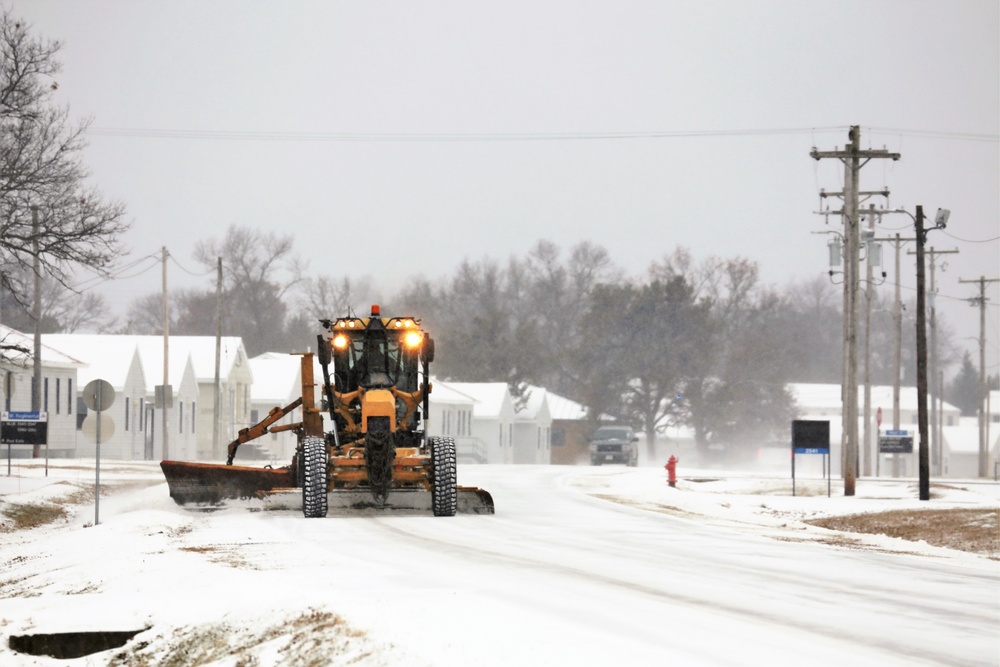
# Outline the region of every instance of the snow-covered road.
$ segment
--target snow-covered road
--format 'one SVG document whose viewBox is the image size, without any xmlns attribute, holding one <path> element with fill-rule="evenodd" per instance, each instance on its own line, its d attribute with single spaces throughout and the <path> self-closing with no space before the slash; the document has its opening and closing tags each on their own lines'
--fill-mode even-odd
<svg viewBox="0 0 1000 667">
<path fill-rule="evenodd" d="M 444 518 L 374 514 L 306 521 L 296 510 L 262 511 L 251 503 L 205 514 L 174 507 L 162 484 L 102 500 L 100 526 L 83 529 L 83 520 L 14 537 L 1 534 L 0 615 L 4 634 L 92 629 L 150 629 L 133 639 L 134 654 L 161 663 L 180 647 L 206 644 L 205 630 L 229 635 L 228 644 L 242 657 L 257 656 L 258 664 L 304 664 L 306 656 L 341 653 L 330 665 L 352 658 L 371 665 L 760 665 L 824 664 L 877 665 L 997 665 L 1000 661 L 1000 568 L 996 561 L 837 548 L 806 540 L 783 539 L 627 506 L 593 496 L 614 488 L 609 479 L 641 485 L 652 479 L 644 470 L 470 465 L 460 471 L 460 483 L 480 485 L 494 493 L 497 515 Z M 347 627 L 323 642 L 312 641 L 327 626 L 302 617 L 310 609 L 337 614 Z M 0 646 L 1 664 L 47 664 L 48 659 L 16 655 Z M 107 664 L 111 656 L 130 654 L 128 647 L 79 659 L 79 664 Z M 221 665 L 237 661 L 208 651 L 205 659 Z"/>
</svg>

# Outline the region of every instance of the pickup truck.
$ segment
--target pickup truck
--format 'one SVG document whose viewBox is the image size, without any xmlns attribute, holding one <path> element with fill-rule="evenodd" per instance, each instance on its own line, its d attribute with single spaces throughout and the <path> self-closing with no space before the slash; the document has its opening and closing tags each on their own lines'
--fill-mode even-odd
<svg viewBox="0 0 1000 667">
<path fill-rule="evenodd" d="M 607 463 L 618 463 L 633 467 L 637 465 L 638 452 L 637 443 L 639 439 L 631 427 L 623 426 L 604 426 L 596 430 L 589 438 L 591 465 L 601 465 Z"/>
</svg>

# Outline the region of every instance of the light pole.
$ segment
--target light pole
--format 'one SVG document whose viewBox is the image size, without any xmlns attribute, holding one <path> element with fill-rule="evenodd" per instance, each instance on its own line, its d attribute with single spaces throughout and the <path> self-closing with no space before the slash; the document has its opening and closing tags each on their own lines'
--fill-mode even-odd
<svg viewBox="0 0 1000 667">
<path fill-rule="evenodd" d="M 917 301 L 916 327 L 917 361 L 918 425 L 919 439 L 918 461 L 919 471 L 919 500 L 930 500 L 930 476 L 929 453 L 927 437 L 928 432 L 927 383 L 927 344 L 924 246 L 926 242 L 927 233 L 933 229 L 945 229 L 951 211 L 939 208 L 935 217 L 935 226 L 927 230 L 924 229 L 924 216 L 922 206 L 917 205 L 915 216 L 901 208 L 894 211 L 909 215 L 915 224 L 917 249 L 916 253 Z"/>
</svg>

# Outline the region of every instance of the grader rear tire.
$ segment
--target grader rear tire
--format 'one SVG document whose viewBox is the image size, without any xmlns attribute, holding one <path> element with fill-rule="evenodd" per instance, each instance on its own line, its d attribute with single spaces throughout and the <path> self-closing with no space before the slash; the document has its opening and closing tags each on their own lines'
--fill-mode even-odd
<svg viewBox="0 0 1000 667">
<path fill-rule="evenodd" d="M 327 516 L 328 506 L 327 488 L 328 484 L 328 453 L 326 444 L 323 438 L 308 435 L 302 442 L 302 473 L 303 513 L 306 518 L 321 518 Z"/>
<path fill-rule="evenodd" d="M 434 516 L 454 516 L 457 512 L 457 457 L 455 441 L 449 437 L 431 437 L 429 442 L 433 472 L 432 489 L 432 504 Z"/>
</svg>

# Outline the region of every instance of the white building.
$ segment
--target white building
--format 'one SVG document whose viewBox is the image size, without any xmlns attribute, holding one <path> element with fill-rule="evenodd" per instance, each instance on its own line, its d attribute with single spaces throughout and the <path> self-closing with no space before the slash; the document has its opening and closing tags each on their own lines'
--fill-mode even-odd
<svg viewBox="0 0 1000 667">
<path fill-rule="evenodd" d="M 480 443 L 485 452 L 485 463 L 494 463 L 509 464 L 514 462 L 513 450 L 515 413 L 512 400 L 506 383 L 471 383 L 435 381 L 431 397 L 441 388 L 446 388 L 473 399 L 473 409 L 471 435 L 475 442 Z"/>
<path fill-rule="evenodd" d="M 77 392 L 81 392 L 92 380 L 106 380 L 115 391 L 114 402 L 104 414 L 114 425 L 110 435 L 106 427 L 102 430 L 101 455 L 106 458 L 132 460 L 145 458 L 143 450 L 146 427 L 145 419 L 146 383 L 142 363 L 135 345 L 123 344 L 121 337 L 115 336 L 72 334 L 46 334 L 41 338 L 47 343 L 66 351 L 84 363 L 78 370 Z M 79 435 L 77 446 L 78 456 L 93 457 L 96 452 L 96 441 L 83 432 L 84 420 L 96 419 L 81 402 L 77 406 Z"/>
<path fill-rule="evenodd" d="M 158 336 L 68 334 L 47 334 L 43 339 L 68 349 L 84 363 L 76 391 L 78 395 L 86 383 L 96 378 L 110 382 L 116 393 L 115 401 L 107 412 L 114 423 L 114 432 L 109 438 L 102 432 L 101 457 L 129 460 L 159 460 L 163 458 L 178 460 L 197 460 L 198 390 L 190 355 L 174 343 L 184 337 L 170 337 L 168 377 L 171 390 L 164 423 L 162 400 L 157 394 L 157 387 L 164 384 L 163 371 L 163 338 Z M 81 456 L 93 456 L 97 444 L 81 432 L 78 439 L 78 451 Z M 82 403 L 78 405 L 79 425 L 83 427 L 87 412 Z M 167 433 L 167 451 L 164 457 L 164 427 Z"/>
<path fill-rule="evenodd" d="M 77 447 L 76 416 L 76 401 L 79 382 L 77 378 L 82 362 L 43 341 L 41 352 L 42 379 L 40 412 L 46 412 L 48 453 L 50 457 L 71 457 L 76 455 Z M 3 412 L 32 412 L 32 389 L 34 376 L 33 347 L 33 337 L 0 324 L 0 343 L 6 348 L 0 364 L 0 404 Z M 13 446 L 19 450 L 18 455 L 31 455 L 31 447 Z M 5 445 L 4 456 L 8 453 Z"/>
<path fill-rule="evenodd" d="M 488 459 L 488 450 L 486 442 L 473 435 L 473 420 L 475 399 L 445 383 L 433 379 L 429 402 L 429 416 L 425 427 L 427 436 L 446 436 L 455 439 L 458 459 L 460 463 L 486 463 Z"/>
<path fill-rule="evenodd" d="M 551 450 L 551 434 L 553 421 L 548 401 L 549 393 L 543 387 L 529 386 L 526 403 L 515 415 L 513 445 L 513 463 L 518 464 L 548 464 L 552 463 Z"/>
<path fill-rule="evenodd" d="M 301 370 L 301 356 L 284 353 L 269 352 L 248 360 L 253 379 L 250 397 L 250 423 L 255 424 L 267 417 L 273 408 L 285 408 L 301 396 L 302 389 Z M 292 431 L 283 431 L 276 433 L 269 433 L 251 443 L 273 460 L 285 465 L 292 460 L 297 444 L 297 435 Z M 302 422 L 302 408 L 297 407 L 275 424 L 278 425 Z M 322 376 L 317 363 L 314 378 L 317 390 L 314 394 L 318 406 L 321 400 Z M 248 445 L 242 445 L 237 455 L 238 460 Z"/>
</svg>

